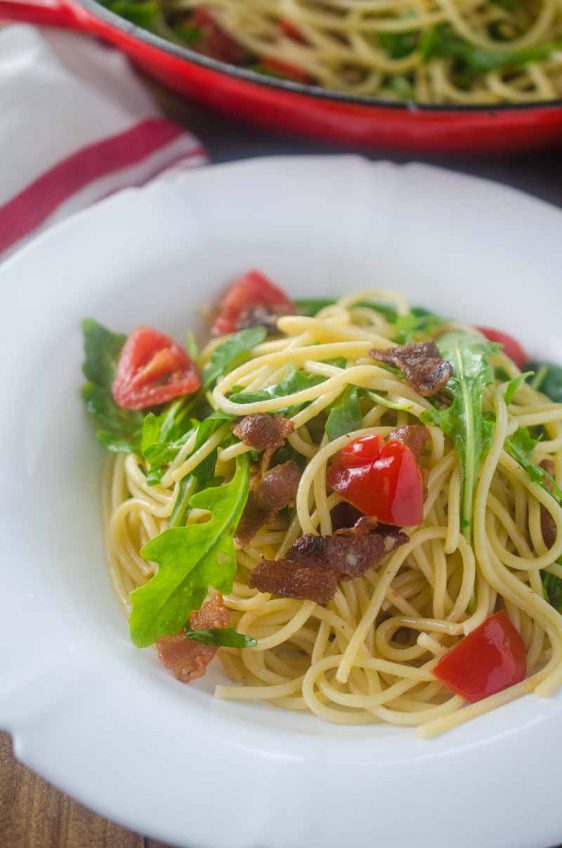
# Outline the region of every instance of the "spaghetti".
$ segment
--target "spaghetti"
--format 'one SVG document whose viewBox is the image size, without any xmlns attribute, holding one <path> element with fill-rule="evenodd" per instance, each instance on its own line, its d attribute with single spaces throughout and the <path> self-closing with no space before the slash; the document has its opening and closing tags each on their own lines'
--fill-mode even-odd
<svg viewBox="0 0 562 848">
<path fill-rule="evenodd" d="M 131 612 L 131 591 L 149 585 L 158 567 L 140 551 L 177 525 L 180 500 L 187 501 L 180 528 L 203 527 L 214 509 L 189 500 L 189 482 L 207 464 L 212 479 L 204 497 L 216 497 L 247 457 L 259 476 L 265 454 L 232 434 L 242 417 L 275 415 L 291 421 L 290 434 L 266 458 L 273 468 L 290 460 L 302 469 L 294 504 L 270 514 L 247 542 L 236 544 L 236 573 L 231 590 L 222 594 L 230 624 L 255 647 L 219 647 L 219 657 L 231 683 L 216 687 L 216 696 L 229 700 L 266 701 L 280 708 L 311 712 L 323 720 L 344 724 L 386 723 L 419 727 L 422 736 L 432 736 L 530 691 L 549 696 L 562 684 L 562 618 L 554 600 L 562 574 L 562 510 L 555 481 L 562 478 L 562 406 L 539 392 L 499 346 L 489 344 L 479 332 L 409 308 L 402 296 L 385 290 L 355 294 L 325 305 L 307 305 L 307 313 L 277 317 L 277 335 L 264 338 L 224 368 L 207 390 L 175 402 L 175 413 L 184 409 L 183 434 L 168 446 L 165 460 L 147 460 L 146 446 L 114 444 L 104 481 L 104 508 L 108 554 L 113 583 L 126 611 Z M 262 562 L 283 563 L 299 538 L 333 537 L 336 509 L 347 497 L 329 484 L 336 461 L 349 444 L 378 435 L 384 444 L 396 430 L 422 424 L 428 436 L 417 460 L 424 480 L 423 521 L 405 529 L 406 538 L 379 563 L 353 579 L 338 578 L 336 593 L 326 604 L 303 598 L 278 596 L 252 587 L 252 577 Z M 469 705 L 434 673 L 440 661 L 499 610 L 505 610 L 525 646 L 526 679 Z M 434 396 L 422 396 L 398 369 L 374 359 L 370 350 L 389 351 L 396 344 L 422 345 L 434 340 L 441 351 L 458 336 L 467 338 L 492 378 L 463 385 L 482 405 L 473 425 L 482 431 L 481 445 L 472 457 L 466 445 L 475 432 L 451 437 L 455 408 L 455 381 L 468 360 L 451 358 L 453 377 Z M 205 378 L 224 352 L 224 337 L 210 341 L 196 360 Z M 204 405 L 215 423 L 201 442 L 201 423 L 190 421 Z M 470 460 L 476 472 L 470 484 Z"/>
<path fill-rule="evenodd" d="M 124 5 L 118 0 L 105 0 L 118 13 L 134 18 L 142 13 L 141 23 L 173 40 L 183 42 L 206 55 L 267 75 L 319 86 L 332 91 L 387 100 L 437 104 L 486 105 L 500 103 L 523 103 L 553 100 L 562 97 L 562 10 L 557 0 L 321 0 L 159 0 L 146 22 L 146 1 L 137 7 L 134 2 Z"/>
</svg>

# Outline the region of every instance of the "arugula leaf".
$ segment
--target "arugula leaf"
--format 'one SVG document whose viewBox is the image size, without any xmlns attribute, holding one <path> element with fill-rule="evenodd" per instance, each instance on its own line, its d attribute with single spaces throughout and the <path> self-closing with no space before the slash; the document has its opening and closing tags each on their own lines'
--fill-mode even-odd
<svg viewBox="0 0 562 848">
<path fill-rule="evenodd" d="M 414 101 L 416 97 L 415 88 L 405 75 L 392 75 L 387 78 L 385 82 L 384 87 L 390 90 L 394 94 L 401 99 L 404 100 Z"/>
<path fill-rule="evenodd" d="M 512 401 L 518 389 L 525 383 L 528 378 L 534 374 L 533 370 L 522 373 L 515 378 L 510 379 L 507 384 L 504 397 L 506 405 L 509 405 Z"/>
<path fill-rule="evenodd" d="M 185 522 L 187 515 L 191 498 L 199 488 L 199 483 L 196 477 L 191 474 L 184 477 L 180 482 L 179 489 L 175 504 L 168 522 L 168 528 L 178 527 L 182 526 Z"/>
<path fill-rule="evenodd" d="M 413 307 L 407 315 L 403 316 L 397 316 L 394 322 L 394 327 L 397 334 L 395 341 L 399 344 L 405 344 L 417 340 L 419 334 L 428 334 L 443 323 L 443 319 L 435 314 L 421 307 Z"/>
<path fill-rule="evenodd" d="M 332 441 L 345 434 L 360 429 L 362 421 L 361 405 L 359 398 L 359 389 L 354 386 L 348 386 L 331 406 L 326 423 L 325 430 L 329 440 Z"/>
<path fill-rule="evenodd" d="M 160 481 L 169 463 L 173 460 L 183 444 L 187 441 L 197 423 L 187 418 L 185 397 L 172 402 L 159 416 L 151 412 L 143 418 L 140 449 L 144 458 L 150 466 L 147 476 L 147 480 L 150 485 L 154 485 Z"/>
<path fill-rule="evenodd" d="M 533 381 L 533 387 L 546 395 L 552 400 L 557 403 L 562 403 L 562 366 L 547 362 L 532 361 L 527 363 L 527 367 L 535 371 L 540 378 L 537 382 Z"/>
<path fill-rule="evenodd" d="M 384 396 L 377 393 L 369 389 L 366 394 L 375 404 L 379 404 L 388 408 L 400 411 L 410 411 L 411 405 L 406 401 L 402 403 L 393 402 Z"/>
<path fill-rule="evenodd" d="M 197 44 L 203 37 L 203 32 L 201 28 L 184 23 L 181 23 L 174 25 L 173 30 L 176 36 L 183 42 L 192 46 Z"/>
<path fill-rule="evenodd" d="M 446 25 L 441 25 L 421 36 L 419 48 L 423 61 L 428 62 L 435 58 L 441 57 L 453 59 L 458 64 L 457 76 L 460 83 L 468 86 L 477 76 L 506 68 L 517 68 L 534 61 L 543 61 L 548 58 L 552 52 L 560 48 L 560 42 L 555 42 L 509 51 L 495 51 L 476 47 L 454 34 L 452 30 Z"/>
<path fill-rule="evenodd" d="M 121 350 L 126 340 L 126 336 L 113 333 L 92 319 L 84 319 L 82 323 L 84 354 L 83 372 L 88 381 L 81 387 L 81 394 L 87 410 L 105 428 L 96 434 L 100 442 L 109 450 L 130 452 L 137 450 L 142 420 L 142 413 L 137 411 L 122 409 L 115 404 L 112 393 L 112 386 Z"/>
<path fill-rule="evenodd" d="M 489 358 L 494 349 L 492 344 L 469 332 L 456 330 L 445 334 L 438 339 L 437 344 L 442 357 L 450 362 L 454 371 L 446 387 L 452 395 L 452 402 L 447 409 L 426 411 L 422 416 L 422 420 L 436 424 L 453 440 L 460 462 L 462 488 L 461 503 L 461 524 L 464 535 L 470 541 L 472 537 L 473 509 L 474 494 L 481 462 L 490 445 L 494 424 L 490 417 L 483 414 L 483 396 L 486 388 L 494 380 Z"/>
<path fill-rule="evenodd" d="M 222 647 L 244 648 L 255 647 L 258 641 L 254 638 L 240 633 L 234 628 L 230 627 L 224 628 L 211 628 L 199 630 L 193 630 L 185 629 L 185 634 L 188 638 L 206 645 Z"/>
<path fill-rule="evenodd" d="M 130 620 L 131 639 L 137 647 L 146 647 L 165 635 L 173 635 L 183 627 L 191 612 L 200 607 L 211 585 L 224 593 L 231 591 L 236 568 L 234 533 L 245 506 L 249 490 L 250 468 L 249 457 L 237 456 L 235 476 L 226 484 L 201 491 L 192 496 L 190 506 L 210 511 L 211 517 L 207 522 L 180 527 L 169 528 L 146 544 L 140 552 L 145 559 L 158 563 L 158 572 L 149 582 L 131 593 L 132 609 Z"/>
<path fill-rule="evenodd" d="M 336 298 L 318 298 L 314 299 L 298 299 L 293 301 L 297 314 L 309 317 L 315 317 L 321 309 L 332 305 L 336 302 Z"/>
<path fill-rule="evenodd" d="M 226 423 L 234 420 L 234 416 L 220 410 L 216 410 L 199 424 L 193 452 L 197 451 L 216 431 Z M 214 475 L 217 455 L 216 447 L 191 473 L 197 480 L 200 487 L 209 484 Z"/>
<path fill-rule="evenodd" d="M 377 34 L 377 40 L 380 45 L 392 59 L 399 59 L 404 58 L 411 54 L 417 47 L 419 36 L 419 31 L 415 30 L 400 32 L 381 32 Z"/>
<path fill-rule="evenodd" d="M 556 608 L 559 613 L 562 614 L 562 579 L 548 572 L 542 572 L 541 576 L 546 599 L 552 606 Z"/>
<path fill-rule="evenodd" d="M 539 465 L 534 464 L 530 458 L 538 442 L 531 434 L 528 428 L 519 427 L 507 441 L 506 439 L 505 448 L 509 454 L 527 473 L 533 482 L 539 485 L 556 499 L 558 503 L 562 503 L 562 491 L 555 483 L 551 475 Z"/>
<path fill-rule="evenodd" d="M 220 377 L 234 369 L 248 359 L 248 355 L 253 348 L 265 340 L 267 333 L 266 328 L 258 326 L 243 330 L 230 337 L 213 351 L 208 364 L 204 367 L 202 375 L 204 388 L 208 389 L 212 388 Z"/>
<path fill-rule="evenodd" d="M 315 386 L 325 381 L 326 377 L 318 375 L 309 375 L 302 371 L 298 370 L 291 366 L 285 378 L 278 383 L 261 390 L 253 392 L 241 392 L 232 394 L 229 399 L 235 403 L 244 404 L 259 402 L 268 400 L 273 398 L 286 396 Z"/>
<path fill-rule="evenodd" d="M 153 31 L 157 29 L 161 18 L 161 13 L 157 2 L 153 0 L 101 0 L 102 4 L 115 14 L 145 29 Z"/>
</svg>

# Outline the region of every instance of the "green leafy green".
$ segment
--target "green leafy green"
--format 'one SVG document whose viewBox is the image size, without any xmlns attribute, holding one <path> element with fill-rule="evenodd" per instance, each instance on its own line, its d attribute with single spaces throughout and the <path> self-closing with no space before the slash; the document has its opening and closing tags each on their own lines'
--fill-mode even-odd
<svg viewBox="0 0 562 848">
<path fill-rule="evenodd" d="M 531 361 L 526 366 L 536 372 L 538 379 L 532 383 L 533 387 L 546 395 L 552 400 L 557 403 L 562 403 L 562 366 L 547 362 L 543 362 Z"/>
<path fill-rule="evenodd" d="M 184 397 L 173 402 L 159 415 L 150 412 L 143 418 L 140 450 L 149 467 L 147 474 L 147 480 L 150 485 L 154 485 L 160 481 L 168 465 L 175 457 L 180 448 L 188 439 L 197 423 L 188 418 L 186 414 L 187 407 Z"/>
<path fill-rule="evenodd" d="M 562 579 L 548 572 L 542 572 L 541 576 L 546 599 L 552 606 L 556 608 L 559 613 L 562 614 Z"/>
<path fill-rule="evenodd" d="M 415 89 L 411 81 L 404 75 L 391 75 L 386 80 L 384 84 L 384 88 L 387 89 L 402 100 L 414 101 L 416 98 L 416 94 Z"/>
<path fill-rule="evenodd" d="M 293 301 L 297 314 L 303 315 L 309 317 L 315 317 L 321 309 L 332 305 L 336 302 L 336 298 L 317 298 L 315 299 L 298 299 Z"/>
<path fill-rule="evenodd" d="M 254 638 L 240 633 L 234 628 L 230 627 L 224 628 L 211 628 L 199 630 L 195 630 L 185 629 L 185 634 L 188 638 L 206 645 L 222 647 L 244 648 L 255 647 L 258 641 Z"/>
<path fill-rule="evenodd" d="M 417 47 L 419 36 L 419 32 L 415 30 L 399 32 L 381 32 L 377 34 L 377 38 L 380 45 L 392 59 L 399 59 L 404 58 L 411 54 Z"/>
<path fill-rule="evenodd" d="M 234 417 L 220 410 L 216 410 L 199 424 L 193 452 L 197 451 L 212 435 L 227 422 L 233 421 Z M 200 487 L 209 484 L 214 475 L 217 455 L 216 447 L 191 473 L 198 481 Z"/>
<path fill-rule="evenodd" d="M 184 524 L 187 516 L 191 498 L 199 488 L 199 481 L 193 474 L 189 474 L 181 479 L 178 493 L 173 510 L 168 521 L 168 528 L 179 527 Z"/>
<path fill-rule="evenodd" d="M 196 45 L 203 37 L 203 32 L 201 28 L 191 25 L 182 22 L 173 26 L 173 31 L 178 38 L 183 42 L 191 46 Z"/>
<path fill-rule="evenodd" d="M 508 51 L 495 51 L 476 47 L 457 35 L 446 25 L 441 25 L 421 36 L 419 47 L 423 60 L 427 62 L 435 58 L 451 58 L 456 64 L 456 74 L 460 84 L 468 85 L 478 76 L 497 70 L 508 68 L 516 69 L 534 61 L 544 61 L 561 45 L 556 42 Z"/>
<path fill-rule="evenodd" d="M 206 389 L 212 388 L 220 377 L 234 369 L 247 360 L 249 354 L 254 347 L 263 342 L 267 334 L 266 328 L 258 326 L 243 330 L 230 337 L 213 351 L 208 364 L 204 368 L 202 373 L 203 385 Z"/>
<path fill-rule="evenodd" d="M 562 503 L 562 491 L 555 483 L 553 478 L 545 469 L 531 461 L 531 457 L 539 440 L 533 437 L 528 428 L 519 427 L 507 441 L 506 439 L 505 448 L 509 454 L 527 473 L 532 481 L 536 483 L 555 498 L 560 503 Z"/>
<path fill-rule="evenodd" d="M 161 19 L 161 13 L 158 3 L 153 0 L 101 0 L 103 5 L 115 14 L 145 29 L 153 31 L 158 29 L 158 25 Z"/>
<path fill-rule="evenodd" d="M 360 429 L 362 420 L 361 406 L 359 396 L 359 389 L 354 386 L 348 386 L 331 406 L 326 423 L 325 431 L 330 441 L 334 440 L 341 436 Z"/>
<path fill-rule="evenodd" d="M 367 390 L 366 395 L 376 404 L 381 405 L 393 410 L 402 411 L 410 411 L 411 406 L 407 401 L 400 403 L 394 402 L 382 395 L 371 390 Z"/>
<path fill-rule="evenodd" d="M 518 389 L 526 382 L 528 378 L 534 374 L 532 370 L 522 373 L 515 378 L 510 379 L 506 387 L 504 398 L 507 405 L 511 403 Z"/>
<path fill-rule="evenodd" d="M 442 357 L 451 363 L 454 372 L 445 388 L 452 394 L 452 403 L 445 409 L 434 409 L 423 414 L 423 420 L 436 424 L 453 440 L 460 462 L 462 486 L 461 509 L 462 531 L 469 541 L 472 537 L 473 509 L 474 495 L 481 462 L 490 445 L 494 426 L 493 420 L 483 413 L 483 397 L 486 389 L 494 379 L 489 357 L 495 348 L 480 337 L 465 331 L 455 330 L 441 336 L 437 343 Z"/>
<path fill-rule="evenodd" d="M 393 323 L 396 334 L 395 341 L 399 344 L 405 344 L 417 340 L 420 334 L 428 335 L 436 328 L 443 323 L 443 319 L 428 310 L 421 307 L 413 307 L 407 315 L 401 316 L 397 316 Z"/>
<path fill-rule="evenodd" d="M 236 459 L 236 471 L 229 483 L 198 492 L 191 497 L 190 506 L 209 511 L 211 515 L 208 522 L 170 528 L 147 543 L 141 552 L 145 559 L 158 563 L 158 573 L 146 584 L 130 594 L 133 607 L 130 621 L 131 640 L 138 647 L 146 647 L 165 635 L 173 635 L 183 627 L 191 612 L 200 607 L 211 585 L 221 592 L 231 591 L 236 568 L 236 559 L 233 539 L 235 530 L 245 506 L 249 491 L 250 463 L 246 454 Z"/>
<path fill-rule="evenodd" d="M 278 383 L 263 389 L 253 392 L 241 392 L 232 394 L 229 399 L 235 403 L 246 404 L 265 401 L 273 398 L 282 397 L 296 393 L 315 386 L 325 381 L 326 377 L 318 375 L 309 375 L 302 371 L 291 367 L 285 377 Z"/>
<path fill-rule="evenodd" d="M 142 413 L 137 411 L 122 409 L 115 404 L 112 393 L 112 386 L 121 350 L 126 340 L 126 336 L 113 333 L 94 320 L 89 318 L 82 321 L 84 352 L 83 372 L 88 382 L 82 386 L 81 393 L 87 410 L 105 428 L 97 433 L 98 440 L 109 450 L 130 452 L 138 450 L 138 446 L 142 424 Z"/>
</svg>

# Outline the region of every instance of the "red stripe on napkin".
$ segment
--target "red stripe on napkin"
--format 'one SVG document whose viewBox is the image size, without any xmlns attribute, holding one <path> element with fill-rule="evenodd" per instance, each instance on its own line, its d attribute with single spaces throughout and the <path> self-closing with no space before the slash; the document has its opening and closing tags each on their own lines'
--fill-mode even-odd
<svg viewBox="0 0 562 848">
<path fill-rule="evenodd" d="M 121 133 L 83 148 L 60 162 L 35 180 L 23 190 L 0 208 L 0 254 L 37 228 L 49 218 L 61 204 L 98 179 L 135 165 L 185 134 L 182 128 L 171 122 L 160 118 L 150 118 Z M 190 156 L 204 156 L 202 148 L 195 146 Z"/>
</svg>

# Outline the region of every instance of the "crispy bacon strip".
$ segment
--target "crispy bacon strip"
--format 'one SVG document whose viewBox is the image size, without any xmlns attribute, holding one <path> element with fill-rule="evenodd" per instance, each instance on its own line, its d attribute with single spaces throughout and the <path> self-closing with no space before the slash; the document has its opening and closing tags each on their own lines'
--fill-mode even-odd
<svg viewBox="0 0 562 848">
<path fill-rule="evenodd" d="M 545 507 L 541 505 L 541 529 L 544 542 L 547 548 L 551 548 L 556 540 L 556 525 L 550 513 Z M 540 464 L 543 469 L 554 478 L 555 472 L 555 466 L 553 460 L 549 459 L 544 459 Z"/>
<path fill-rule="evenodd" d="M 353 528 L 347 528 L 329 536 L 307 534 L 296 541 L 287 552 L 286 559 L 274 561 L 263 559 L 249 577 L 249 586 L 275 595 L 313 601 L 320 604 L 326 603 L 335 595 L 338 579 L 350 579 L 360 576 L 400 545 L 408 541 L 406 534 L 392 527 L 374 527 L 376 519 L 362 517 Z"/>
<path fill-rule="evenodd" d="M 404 375 L 409 383 L 420 395 L 425 397 L 435 395 L 448 381 L 452 375 L 453 371 L 451 364 L 447 361 L 442 359 L 434 341 L 421 343 L 412 343 L 385 349 L 374 349 L 368 352 L 376 360 L 398 368 Z"/>
<path fill-rule="evenodd" d="M 293 502 L 296 496 L 302 472 L 296 462 L 290 460 L 270 469 L 258 478 L 253 494 L 255 501 L 260 508 L 269 513 L 274 512 L 276 513 Z"/>
<path fill-rule="evenodd" d="M 250 447 L 259 450 L 267 450 L 271 451 L 283 445 L 287 436 L 294 432 L 294 426 L 292 422 L 280 415 L 272 415 L 265 413 L 257 413 L 242 417 L 233 429 L 234 435 Z"/>
<path fill-rule="evenodd" d="M 187 683 L 204 675 L 208 664 L 213 658 L 218 650 L 216 646 L 205 645 L 187 638 L 181 630 L 176 636 L 166 636 L 157 641 L 157 646 L 159 657 L 165 668 L 169 669 L 180 682 Z M 190 616 L 190 629 L 195 630 L 214 628 L 225 628 L 228 623 L 228 612 L 223 602 L 222 595 L 218 594 Z"/>
<path fill-rule="evenodd" d="M 336 570 L 342 578 L 349 579 L 361 576 L 370 568 L 401 544 L 408 542 L 408 536 L 395 528 L 379 526 L 377 529 L 373 529 L 376 519 L 365 517 L 360 519 L 354 527 L 341 530 L 332 535 L 319 535 L 307 534 L 296 540 L 287 553 L 287 559 L 312 568 L 322 568 L 328 565 Z"/>
<path fill-rule="evenodd" d="M 416 425 L 406 425 L 395 429 L 390 432 L 388 439 L 400 442 L 409 448 L 416 458 L 420 456 L 430 435 L 428 428 L 423 425 Z"/>
<path fill-rule="evenodd" d="M 300 467 L 292 460 L 285 463 L 275 466 L 262 474 L 258 474 L 254 477 L 248 501 L 236 532 L 236 541 L 243 546 L 248 543 L 262 525 L 267 522 L 272 520 L 280 510 L 292 504 L 295 500 L 301 475 Z"/>
<path fill-rule="evenodd" d="M 286 559 L 276 560 L 262 560 L 249 577 L 248 585 L 253 588 L 283 597 L 288 597 L 303 600 L 312 600 L 319 604 L 326 604 L 336 593 L 339 574 L 337 570 L 328 567 L 324 568 L 313 568 Z"/>
</svg>

